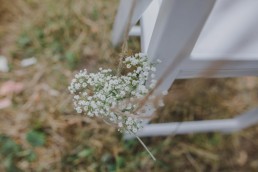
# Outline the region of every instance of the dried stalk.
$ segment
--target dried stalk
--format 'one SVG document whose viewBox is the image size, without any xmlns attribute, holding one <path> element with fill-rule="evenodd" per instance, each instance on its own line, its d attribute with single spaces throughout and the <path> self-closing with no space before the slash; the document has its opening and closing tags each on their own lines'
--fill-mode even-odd
<svg viewBox="0 0 258 172">
<path fill-rule="evenodd" d="M 122 53 L 120 54 L 120 58 L 118 67 L 117 72 L 117 76 L 119 76 L 121 74 L 122 66 L 123 63 L 122 63 L 125 57 L 125 55 L 128 51 L 128 46 L 127 42 L 128 40 L 129 34 L 131 23 L 132 18 L 134 9 L 135 9 L 136 1 L 137 0 L 133 0 L 129 15 L 129 18 L 124 35 L 124 38 L 122 46 Z M 149 154 L 154 161 L 156 161 L 156 159 L 147 147 L 143 142 L 137 135 L 136 137 L 138 140 Z"/>
<path fill-rule="evenodd" d="M 122 47 L 122 53 L 120 54 L 120 58 L 117 71 L 117 75 L 118 77 L 121 73 L 122 67 L 122 62 L 124 59 L 125 54 L 127 54 L 128 50 L 128 45 L 127 43 L 129 35 L 130 28 L 133 14 L 134 8 L 135 10 L 136 0 L 133 0 L 131 8 L 129 13 L 129 17 L 128 21 L 124 35 Z"/>
</svg>

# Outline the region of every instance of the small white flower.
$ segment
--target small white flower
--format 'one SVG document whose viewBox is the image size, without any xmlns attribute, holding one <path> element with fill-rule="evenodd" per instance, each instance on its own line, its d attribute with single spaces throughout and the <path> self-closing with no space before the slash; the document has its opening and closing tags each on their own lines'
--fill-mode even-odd
<svg viewBox="0 0 258 172">
<path fill-rule="evenodd" d="M 138 53 L 139 58 L 140 57 L 143 57 L 148 56 L 144 53 Z"/>
<path fill-rule="evenodd" d="M 76 100 L 78 100 L 80 98 L 79 95 L 75 95 L 74 98 Z"/>
<path fill-rule="evenodd" d="M 120 128 L 123 126 L 122 122 L 119 122 L 118 124 L 118 128 L 119 126 Z"/>
<path fill-rule="evenodd" d="M 94 115 L 92 112 L 88 112 L 88 116 L 93 117 Z"/>
<path fill-rule="evenodd" d="M 125 91 L 121 91 L 120 94 L 122 96 L 126 95 L 125 94 Z"/>
<path fill-rule="evenodd" d="M 76 113 L 82 113 L 82 109 L 79 107 L 78 106 L 75 110 L 78 112 Z"/>
<path fill-rule="evenodd" d="M 103 102 L 106 98 L 104 95 L 101 95 L 100 98 Z"/>
<path fill-rule="evenodd" d="M 130 89 L 127 85 L 125 88 L 125 91 L 129 91 Z"/>
<path fill-rule="evenodd" d="M 76 90 L 80 89 L 80 83 L 77 83 L 74 85 Z"/>
<path fill-rule="evenodd" d="M 134 86 L 136 86 L 138 82 L 134 80 L 132 82 L 133 87 Z"/>
<path fill-rule="evenodd" d="M 162 93 L 163 95 L 167 95 L 168 93 L 168 91 L 163 91 Z"/>
<path fill-rule="evenodd" d="M 97 106 L 93 100 L 90 105 L 91 105 L 92 108 L 96 108 Z"/>
<path fill-rule="evenodd" d="M 155 72 L 156 70 L 156 68 L 155 67 L 151 67 L 151 71 Z"/>
<path fill-rule="evenodd" d="M 82 83 L 82 87 L 85 88 L 86 88 L 87 84 L 88 83 L 83 82 L 85 83 Z"/>
<path fill-rule="evenodd" d="M 144 76 L 148 76 L 148 72 L 144 72 L 144 74 L 143 72 Z"/>
</svg>

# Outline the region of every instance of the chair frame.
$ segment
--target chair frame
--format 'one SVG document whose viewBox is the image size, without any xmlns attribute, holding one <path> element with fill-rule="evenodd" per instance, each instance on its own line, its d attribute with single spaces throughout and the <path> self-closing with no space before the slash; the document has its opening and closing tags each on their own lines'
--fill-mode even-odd
<svg viewBox="0 0 258 172">
<path fill-rule="evenodd" d="M 161 78 L 167 72 L 166 80 L 155 90 L 154 94 L 159 94 L 163 91 L 169 89 L 173 83 L 175 79 L 185 79 L 201 77 L 211 77 L 215 78 L 226 77 L 253 76 L 258 76 L 258 60 L 247 60 L 243 61 L 239 60 L 192 60 L 190 57 L 203 28 L 215 4 L 216 0 L 192 0 L 188 1 L 182 0 L 140 0 L 136 1 L 135 8 L 130 22 L 129 19 L 129 14 L 133 1 L 121 0 L 117 15 L 115 21 L 113 30 L 112 41 L 113 45 L 115 46 L 122 42 L 123 36 L 129 21 L 130 23 L 130 36 L 141 36 L 141 41 L 142 51 L 146 53 L 153 60 L 160 58 L 162 63 L 157 66 L 157 79 Z M 255 124 L 258 122 L 258 107 L 239 115 L 232 119 L 210 120 L 183 122 L 175 122 L 155 124 L 148 124 L 136 134 L 141 137 L 156 136 L 165 136 L 173 134 L 186 134 L 190 133 L 220 131 L 218 132 L 228 133 L 240 130 Z M 141 26 L 135 26 L 138 20 L 141 20 Z M 132 135 L 126 135 L 125 138 L 132 138 Z M 145 33 L 146 27 L 151 29 Z M 152 110 L 147 113 L 152 114 Z M 222 65 L 213 65 L 215 64 L 224 64 Z M 151 16 L 151 20 L 147 18 Z M 169 53 L 169 58 L 166 57 Z"/>
</svg>

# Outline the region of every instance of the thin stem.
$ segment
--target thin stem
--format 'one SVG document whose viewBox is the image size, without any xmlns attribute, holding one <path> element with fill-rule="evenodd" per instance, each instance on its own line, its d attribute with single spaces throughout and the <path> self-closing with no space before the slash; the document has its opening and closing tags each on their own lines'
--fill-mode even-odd
<svg viewBox="0 0 258 172">
<path fill-rule="evenodd" d="M 154 156 L 143 142 L 137 135 L 136 137 L 138 140 L 149 154 L 154 161 L 156 161 L 156 158 Z"/>
<path fill-rule="evenodd" d="M 122 48 L 121 52 L 122 51 L 120 55 L 119 66 L 118 64 L 117 74 L 115 75 L 119 76 L 121 72 L 122 68 L 122 63 L 125 55 L 127 54 L 128 50 L 128 43 L 127 43 L 129 35 L 130 28 L 133 14 L 134 8 L 135 10 L 136 0 L 133 0 L 131 8 L 129 14 L 129 18 L 125 31 L 123 41 Z"/>
<path fill-rule="evenodd" d="M 128 48 L 128 44 L 127 43 L 131 25 L 133 14 L 135 8 L 136 2 L 136 0 L 133 0 L 132 3 L 129 13 L 129 16 L 127 25 L 125 29 L 124 38 L 122 46 L 122 52 L 123 54 L 127 52 Z"/>
</svg>

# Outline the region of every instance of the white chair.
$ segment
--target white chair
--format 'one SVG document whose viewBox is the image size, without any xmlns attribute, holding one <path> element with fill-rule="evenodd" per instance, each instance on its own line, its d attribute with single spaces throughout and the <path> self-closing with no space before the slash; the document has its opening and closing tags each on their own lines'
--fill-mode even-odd
<svg viewBox="0 0 258 172">
<path fill-rule="evenodd" d="M 126 0 L 121 0 L 113 30 L 112 41 L 115 46 L 122 42 L 128 21 L 130 24 L 130 36 L 140 36 L 142 52 L 147 53 L 152 60 L 159 58 L 163 61 L 157 68 L 157 80 L 167 72 L 167 77 L 156 90 L 156 94 L 169 89 L 173 83 L 175 79 L 181 79 L 201 77 L 228 77 L 251 76 L 258 76 L 258 0 L 233 0 L 233 1 L 219 0 L 137 0 L 132 14 L 131 21 L 129 21 L 130 9 L 134 1 Z M 198 132 L 209 132 L 213 131 L 228 132 L 232 132 L 240 130 L 255 124 L 258 122 L 258 107 L 243 114 L 241 114 L 232 119 L 193 121 L 180 123 L 176 122 L 156 124 L 148 124 L 137 135 L 142 137 L 149 136 L 164 136 L 172 134 L 184 134 Z M 140 19 L 140 27 L 135 25 Z"/>
</svg>

